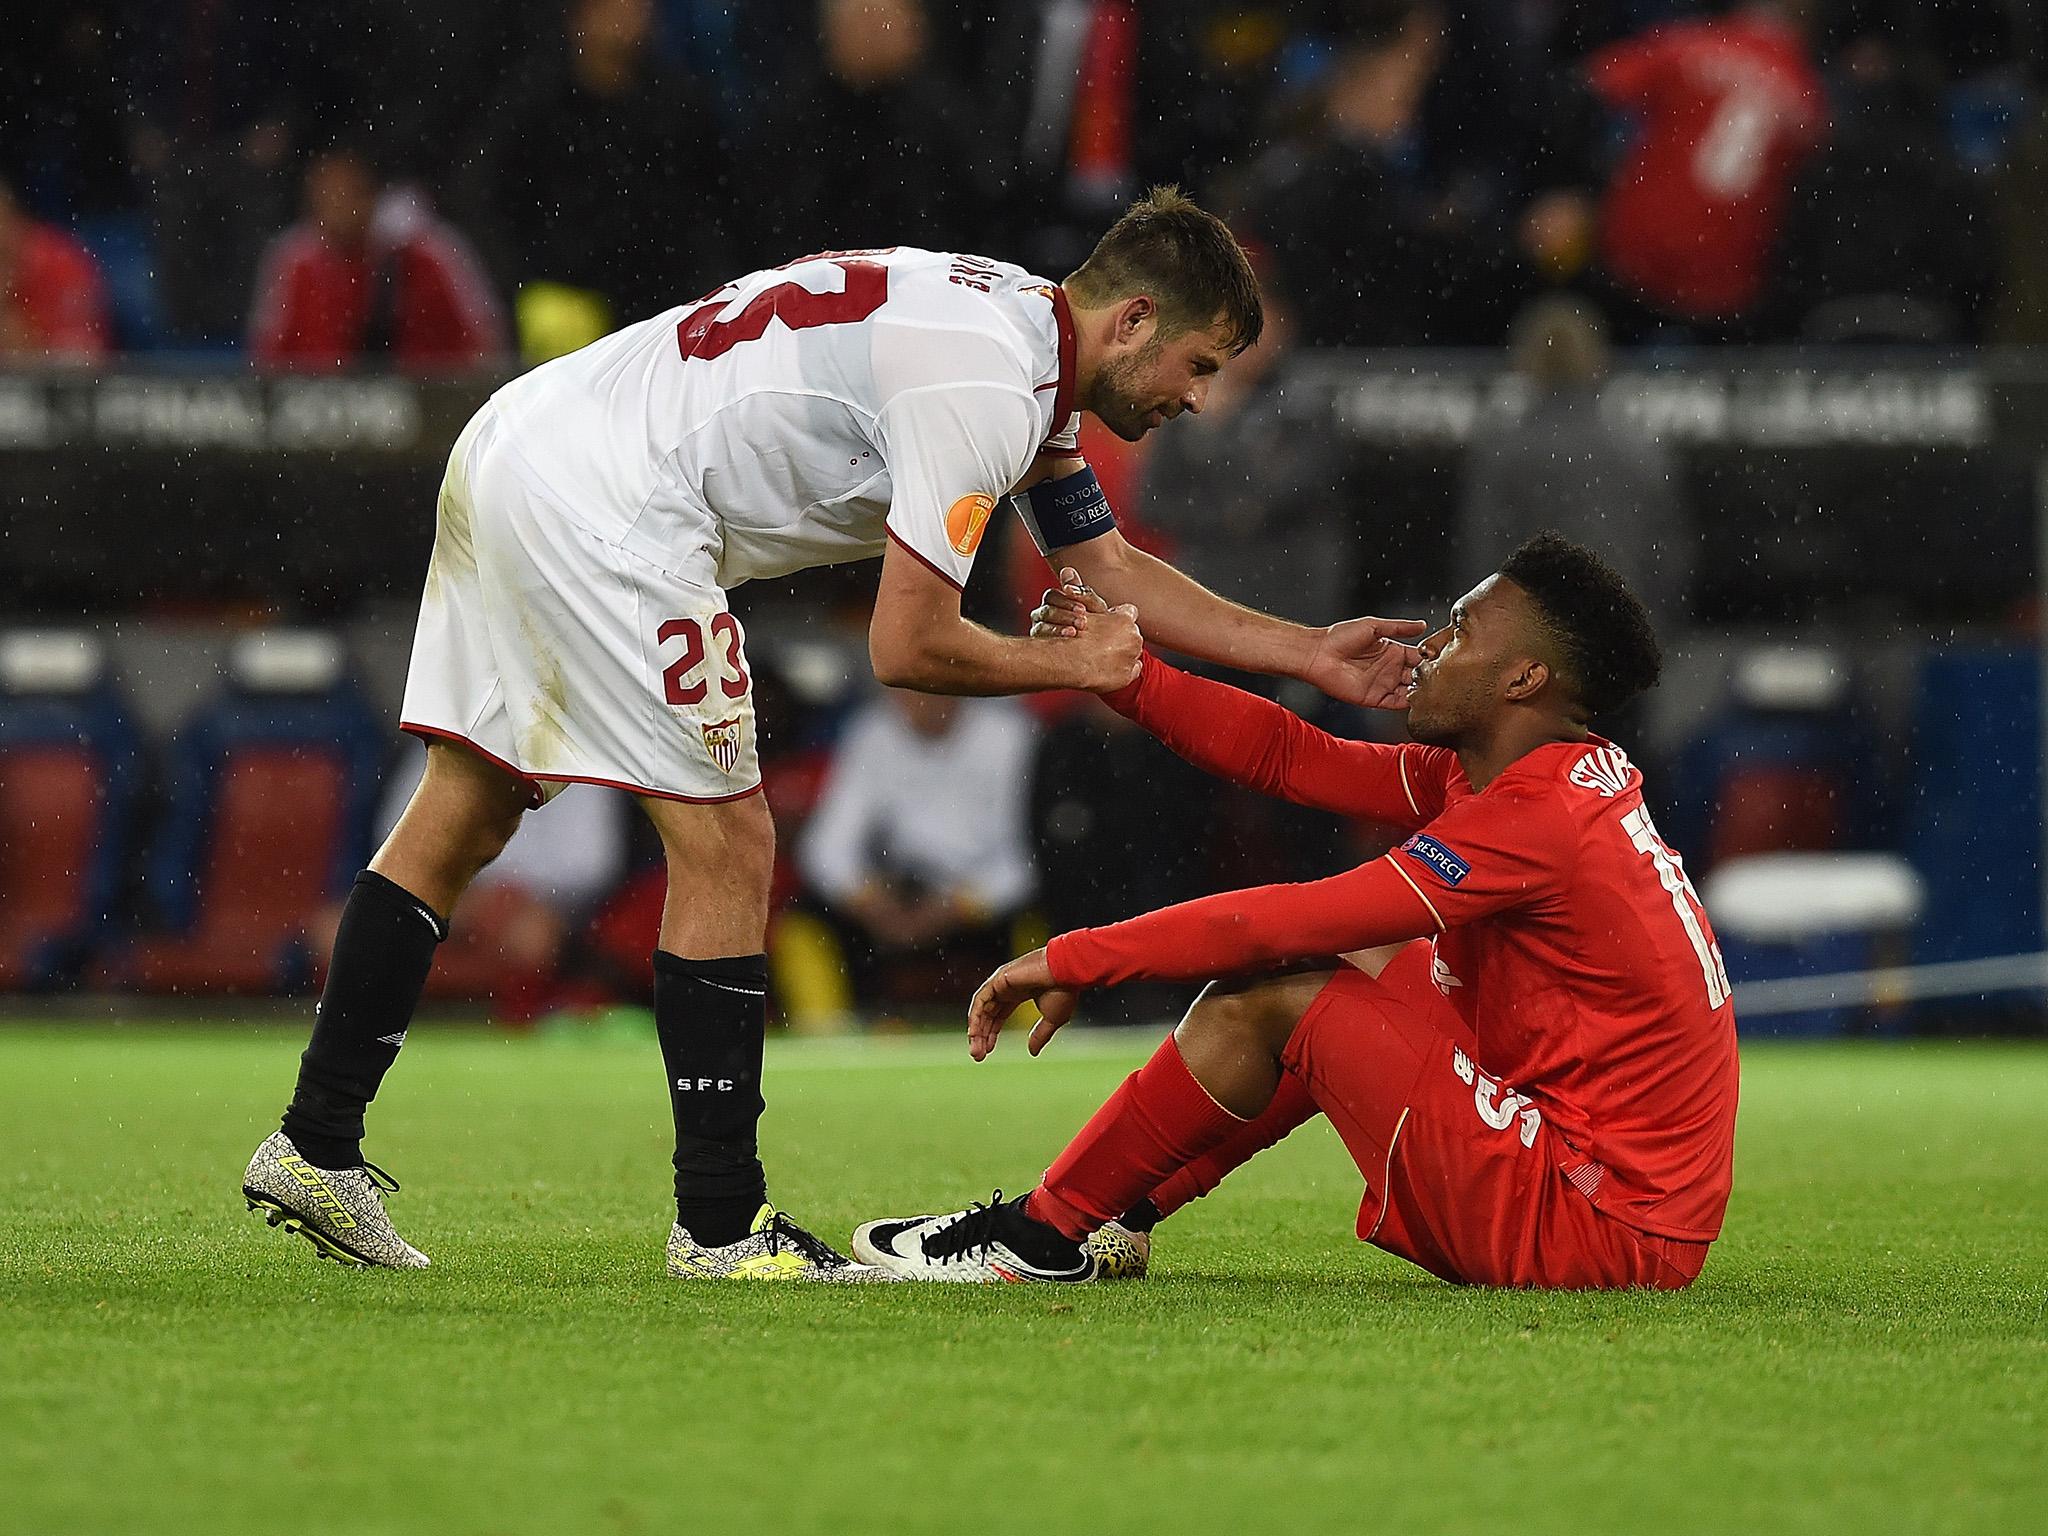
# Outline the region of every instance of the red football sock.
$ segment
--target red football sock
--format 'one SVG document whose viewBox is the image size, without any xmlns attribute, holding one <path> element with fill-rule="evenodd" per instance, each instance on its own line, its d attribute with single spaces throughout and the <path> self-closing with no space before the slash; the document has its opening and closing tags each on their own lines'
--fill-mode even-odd
<svg viewBox="0 0 2048 1536">
<path fill-rule="evenodd" d="M 1171 1174 L 1217 1145 L 1246 1123 L 1217 1104 L 1191 1073 L 1170 1036 L 1145 1066 L 1128 1077 L 1064 1151 L 1026 1201 L 1025 1213 L 1077 1241 L 1126 1211 Z"/>
<path fill-rule="evenodd" d="M 1241 1122 L 1220 1144 L 1175 1172 L 1150 1193 L 1161 1220 L 1197 1198 L 1212 1192 L 1228 1173 L 1284 1138 L 1293 1130 L 1320 1112 L 1302 1080 L 1291 1072 L 1283 1072 L 1270 1106 L 1253 1120 Z"/>
</svg>

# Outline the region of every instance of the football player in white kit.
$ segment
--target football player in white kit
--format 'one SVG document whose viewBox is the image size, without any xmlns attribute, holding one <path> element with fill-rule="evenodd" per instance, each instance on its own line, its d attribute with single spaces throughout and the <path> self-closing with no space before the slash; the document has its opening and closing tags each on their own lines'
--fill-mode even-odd
<svg viewBox="0 0 2048 1536">
<path fill-rule="evenodd" d="M 1126 543 L 1075 444 L 1080 409 L 1129 441 L 1204 401 L 1212 376 L 1258 336 L 1263 316 L 1254 274 L 1226 226 L 1172 189 L 1159 189 L 1120 218 L 1082 267 L 1059 286 L 997 260 L 908 248 L 829 253 L 753 274 L 538 368 L 498 390 L 453 445 L 441 498 L 401 725 L 428 742 L 429 767 L 406 812 L 351 892 L 292 1103 L 243 1178 L 248 1204 L 341 1262 L 424 1268 L 427 1258 L 395 1233 L 381 1202 L 393 1182 L 362 1158 L 363 1114 L 398 1052 L 451 910 L 529 812 L 570 782 L 617 786 L 636 794 L 662 836 L 670 879 L 654 962 L 656 1023 L 674 1111 L 676 1215 L 666 1260 L 677 1277 L 871 1278 L 770 1205 L 756 1148 L 766 991 L 765 937 L 774 833 L 757 771 L 751 668 L 725 593 L 742 582 L 827 563 L 882 557 L 869 648 L 883 683 L 946 694 L 1005 694 L 1064 687 L 1104 693 L 1137 675 L 1142 637 L 1198 658 L 1308 681 L 1365 705 L 1394 702 L 1411 674 L 1416 624 L 1368 619 L 1312 629 L 1236 606 Z M 1078 632 L 1006 637 L 964 620 L 959 598 L 991 516 L 1014 493 L 1035 542 L 1118 607 Z"/>
</svg>

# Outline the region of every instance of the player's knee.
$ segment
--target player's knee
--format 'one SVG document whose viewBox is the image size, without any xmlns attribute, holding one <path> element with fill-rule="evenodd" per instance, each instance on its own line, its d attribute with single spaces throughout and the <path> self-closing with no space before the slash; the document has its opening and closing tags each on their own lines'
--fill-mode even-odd
<svg viewBox="0 0 2048 1536">
<path fill-rule="evenodd" d="M 1226 1048 L 1235 1053 L 1255 1045 L 1260 1037 L 1260 1012 L 1250 993 L 1240 991 L 1226 991 L 1212 983 L 1195 1002 L 1174 1033 L 1183 1051 Z"/>
<path fill-rule="evenodd" d="M 1300 1023 L 1307 1001 L 1314 997 L 1320 977 L 1289 977 L 1234 987 L 1211 983 L 1175 1032 L 1183 1046 L 1226 1047 L 1237 1052 L 1278 1057 Z"/>
<path fill-rule="evenodd" d="M 461 857 L 476 870 L 480 870 L 498 857 L 516 832 L 523 817 L 523 809 L 493 809 L 480 811 L 463 831 Z"/>
<path fill-rule="evenodd" d="M 663 841 L 671 880 L 687 882 L 713 873 L 721 884 L 766 885 L 772 876 L 775 853 L 775 837 L 772 817 L 763 795 L 757 795 L 710 807 L 690 807 L 680 812 L 661 811 L 654 816 Z"/>
<path fill-rule="evenodd" d="M 737 868 L 764 881 L 771 876 L 775 855 L 775 838 L 773 821 L 764 796 L 757 794 L 723 807 L 720 832 L 727 856 Z"/>
</svg>

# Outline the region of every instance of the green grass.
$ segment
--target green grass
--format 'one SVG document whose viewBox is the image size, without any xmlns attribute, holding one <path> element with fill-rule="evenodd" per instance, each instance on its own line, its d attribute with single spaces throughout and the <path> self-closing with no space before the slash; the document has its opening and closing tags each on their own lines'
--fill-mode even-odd
<svg viewBox="0 0 2048 1536">
<path fill-rule="evenodd" d="M 442 1532 L 1175 1531 L 2024 1531 L 2048 1504 L 2048 1051 L 1989 1047 L 1753 1049 L 1746 1056 L 1737 1188 L 1725 1238 L 1688 1294 L 1584 1296 L 1459 1291 L 1357 1244 L 1350 1234 L 1359 1180 L 1328 1128 L 1313 1124 L 1165 1228 L 1152 1281 L 1088 1289 L 700 1287 L 662 1277 L 667 1117 L 651 1043 L 516 1041 L 422 1028 L 373 1113 L 371 1153 L 407 1182 L 393 1209 L 436 1264 L 427 1274 L 343 1272 L 242 1211 L 235 1177 L 288 1087 L 297 1032 L 38 1027 L 0 1031 L 0 1524 L 5 1532 Z M 1037 1063 L 1012 1050 L 980 1069 L 937 1041 L 775 1049 L 764 1140 L 782 1202 L 835 1237 L 860 1219 L 1023 1188 L 1142 1048 L 1069 1036 Z"/>
</svg>

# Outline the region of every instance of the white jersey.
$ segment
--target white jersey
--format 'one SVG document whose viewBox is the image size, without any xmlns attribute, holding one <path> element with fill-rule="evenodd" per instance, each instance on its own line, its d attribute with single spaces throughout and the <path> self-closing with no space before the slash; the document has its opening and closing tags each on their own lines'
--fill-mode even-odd
<svg viewBox="0 0 2048 1536">
<path fill-rule="evenodd" d="M 720 588 L 810 567 L 877 556 L 892 538 L 949 582 L 963 587 L 990 516 L 1043 450 L 1074 451 L 1074 333 L 1064 293 L 1018 267 L 979 257 L 897 248 L 818 255 L 741 278 L 701 300 L 628 327 L 508 383 L 493 399 L 509 447 L 547 498 L 596 537 L 656 566 Z"/>
</svg>

